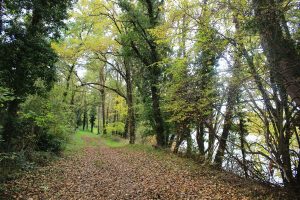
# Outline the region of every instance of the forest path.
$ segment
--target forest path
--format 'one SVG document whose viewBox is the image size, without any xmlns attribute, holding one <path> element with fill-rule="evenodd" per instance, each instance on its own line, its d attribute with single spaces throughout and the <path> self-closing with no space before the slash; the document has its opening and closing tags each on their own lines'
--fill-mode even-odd
<svg viewBox="0 0 300 200">
<path fill-rule="evenodd" d="M 9 190 L 6 199 L 24 199 L 29 200 L 42 199 L 40 200 L 51 199 L 67 200 L 70 199 L 82 199 L 86 200 L 95 199 L 101 199 L 105 200 L 116 199 L 135 199 L 139 200 L 146 199 L 226 199 L 270 199 L 281 198 L 274 193 L 269 188 L 243 180 L 233 175 L 223 173 L 200 166 L 187 159 L 181 158 L 172 154 L 143 147 L 138 145 L 134 147 L 110 147 L 99 141 L 99 139 L 82 136 L 86 144 L 78 153 L 67 156 L 56 161 L 50 165 L 31 172 L 19 179 L 5 184 Z"/>
</svg>

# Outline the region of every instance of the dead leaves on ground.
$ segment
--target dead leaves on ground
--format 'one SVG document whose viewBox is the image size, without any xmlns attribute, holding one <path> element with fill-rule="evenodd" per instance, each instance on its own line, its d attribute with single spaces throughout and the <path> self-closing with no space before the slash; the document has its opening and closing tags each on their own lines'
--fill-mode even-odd
<svg viewBox="0 0 300 200">
<path fill-rule="evenodd" d="M 103 145 L 84 148 L 84 154 L 78 154 L 67 158 L 63 158 L 49 166 L 41 168 L 37 171 L 26 174 L 20 179 L 10 182 L 5 185 L 6 190 L 4 196 L 5 199 L 29 199 L 33 200 L 40 199 L 109 199 L 113 200 L 122 199 L 172 199 L 176 200 L 181 199 L 267 199 L 279 199 L 282 197 L 272 193 L 271 189 L 253 183 L 251 186 L 239 178 L 218 172 L 213 173 L 206 168 L 189 169 L 184 163 L 184 159 L 179 158 L 177 163 L 172 156 L 165 155 L 163 159 L 149 153 L 141 151 L 130 151 L 125 148 L 109 148 Z"/>
</svg>

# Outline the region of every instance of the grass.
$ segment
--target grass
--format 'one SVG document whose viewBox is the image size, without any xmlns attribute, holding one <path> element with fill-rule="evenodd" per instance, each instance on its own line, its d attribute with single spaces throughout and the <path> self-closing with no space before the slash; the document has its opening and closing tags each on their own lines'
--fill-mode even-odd
<svg viewBox="0 0 300 200">
<path fill-rule="evenodd" d="M 123 147 L 128 145 L 128 141 L 117 136 L 108 135 L 106 136 L 102 136 L 101 138 L 105 145 L 112 148 L 116 148 Z"/>
<path fill-rule="evenodd" d="M 84 147 L 89 146 L 95 146 L 99 145 L 99 141 L 100 141 L 107 146 L 111 148 L 117 148 L 126 146 L 128 144 L 127 140 L 121 138 L 117 136 L 111 135 L 104 135 L 106 136 L 100 135 L 102 136 L 95 134 L 97 133 L 92 133 L 89 131 L 78 130 L 74 135 L 73 134 L 69 142 L 66 146 L 64 153 L 67 155 L 74 153 L 79 153 Z M 83 139 L 85 137 L 89 140 L 88 142 Z"/>
<path fill-rule="evenodd" d="M 164 161 L 166 159 L 174 161 L 182 161 L 183 163 L 187 163 L 191 166 L 195 163 L 190 159 L 181 158 L 168 151 L 154 148 L 150 145 L 140 144 L 136 144 L 132 145 L 128 144 L 128 140 L 126 140 L 117 136 L 108 134 L 106 135 L 97 135 L 96 133 L 92 133 L 88 131 L 86 131 L 78 130 L 72 137 L 70 141 L 67 145 L 65 150 L 65 154 L 71 154 L 75 152 L 78 153 L 85 147 L 90 146 L 96 146 L 102 144 L 103 146 L 103 144 L 111 148 L 123 148 L 129 151 L 141 152 L 154 156 L 160 160 Z M 82 138 L 87 137 L 87 141 Z"/>
<path fill-rule="evenodd" d="M 84 141 L 83 137 L 94 138 L 99 139 L 100 141 L 100 136 L 95 134 L 88 131 L 78 130 L 80 131 L 75 131 L 77 132 L 73 135 L 71 137 L 69 142 L 66 146 L 64 153 L 68 155 L 69 154 L 71 154 L 75 152 L 77 153 L 85 147 L 85 146 L 90 145 L 94 146 L 97 145 L 97 140 L 92 140 L 91 144 L 87 144 L 87 143 L 88 142 Z"/>
<path fill-rule="evenodd" d="M 105 145 L 110 148 L 124 148 L 125 150 L 145 153 L 156 158 L 161 161 L 173 168 L 175 167 L 174 164 L 175 162 L 181 168 L 187 167 L 193 169 L 198 166 L 195 162 L 190 159 L 186 158 L 181 158 L 177 155 L 165 150 L 153 148 L 151 145 L 140 144 L 136 144 L 132 145 L 128 144 L 128 140 L 126 140 L 117 136 L 108 134 L 106 135 L 97 135 L 96 133 L 92 133 L 88 131 L 84 131 L 80 130 L 75 133 L 72 137 L 70 141 L 67 145 L 65 151 L 65 155 L 69 155 L 75 153 L 81 153 L 83 148 L 89 146 Z M 82 139 L 86 136 L 86 140 Z"/>
</svg>

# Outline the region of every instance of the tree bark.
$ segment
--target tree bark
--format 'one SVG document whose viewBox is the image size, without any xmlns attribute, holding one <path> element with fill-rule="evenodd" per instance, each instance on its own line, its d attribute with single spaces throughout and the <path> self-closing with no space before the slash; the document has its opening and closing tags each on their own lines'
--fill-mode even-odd
<svg viewBox="0 0 300 200">
<path fill-rule="evenodd" d="M 184 135 L 182 130 L 181 123 L 180 125 L 177 121 L 175 124 L 176 138 L 175 144 L 174 148 L 173 153 L 176 153 L 177 154 L 179 150 L 180 145 L 181 145 L 184 140 Z"/>
<path fill-rule="evenodd" d="M 100 90 L 101 101 L 102 115 L 102 126 L 103 134 L 105 135 L 107 133 L 106 130 L 106 122 L 105 105 L 105 88 L 103 87 L 105 84 L 104 67 L 103 65 L 101 68 L 100 66 L 99 73 Z"/>
<path fill-rule="evenodd" d="M 159 82 L 159 78 L 161 74 L 159 65 L 157 63 L 161 61 L 160 55 L 157 48 L 158 46 L 156 42 L 154 37 L 147 30 L 153 28 L 158 25 L 159 14 L 160 8 L 157 6 L 164 3 L 162 2 L 154 2 L 150 0 L 146 0 L 148 1 L 143 2 L 147 10 L 146 9 L 145 17 L 149 20 L 149 24 L 146 25 L 146 27 L 143 27 L 138 19 L 131 20 L 134 27 L 140 29 L 138 32 L 144 41 L 145 48 L 149 50 L 145 55 L 138 47 L 132 39 L 130 45 L 132 49 L 135 53 L 137 58 L 144 64 L 147 69 L 149 76 L 150 83 L 149 87 L 151 91 L 152 107 L 152 112 L 154 124 L 153 123 L 154 129 L 156 134 L 157 146 L 164 148 L 167 146 L 167 138 L 163 121 L 163 119 L 160 108 L 160 96 L 158 86 Z M 129 13 L 134 13 L 127 7 L 122 7 Z M 137 17 L 133 15 L 132 17 Z"/>
<path fill-rule="evenodd" d="M 93 133 L 94 124 L 95 123 L 91 122 L 91 133 Z"/>
<path fill-rule="evenodd" d="M 197 127 L 196 134 L 196 139 L 198 147 L 199 153 L 202 157 L 204 154 L 204 125 L 202 121 Z"/>
<path fill-rule="evenodd" d="M 221 168 L 226 147 L 226 145 L 230 130 L 232 125 L 232 121 L 234 106 L 235 106 L 238 92 L 238 83 L 234 82 L 237 80 L 231 80 L 230 84 L 229 82 L 228 90 L 227 105 L 225 113 L 223 131 L 220 138 L 219 143 L 219 144 L 215 158 L 215 163 L 218 168 Z M 233 79 L 238 76 L 238 71 L 240 68 L 240 64 L 238 58 L 234 58 L 236 59 L 233 67 Z"/>
<path fill-rule="evenodd" d="M 209 133 L 207 154 L 207 160 L 210 162 L 214 161 L 213 160 L 213 156 L 215 144 L 216 134 L 215 128 L 213 127 L 212 120 L 213 122 L 212 116 L 211 116 L 207 126 L 208 126 L 208 133 Z"/>
<path fill-rule="evenodd" d="M 152 99 L 152 104 L 153 116 L 155 123 L 155 128 L 157 144 L 160 147 L 166 147 L 166 140 L 164 130 L 163 120 L 162 117 L 159 102 L 160 98 L 157 86 L 155 85 L 158 83 L 154 82 L 156 83 L 152 83 L 151 89 Z"/>
<path fill-rule="evenodd" d="M 3 14 L 4 16 L 3 9 L 3 5 L 4 7 L 3 2 L 3 0 L 0 0 L 0 36 L 2 34 L 3 28 Z"/>
<path fill-rule="evenodd" d="M 176 142 L 174 148 L 173 153 L 176 153 L 177 154 L 179 150 L 179 148 L 182 143 L 184 139 L 183 139 L 182 135 L 177 135 Z"/>
<path fill-rule="evenodd" d="M 131 72 L 131 68 L 129 63 L 125 62 L 124 62 L 126 73 L 126 80 L 127 98 L 128 114 L 127 118 L 128 126 L 129 143 L 132 144 L 136 143 L 135 142 L 136 137 L 135 134 L 135 115 L 134 111 L 133 92 L 133 86 Z"/>
<path fill-rule="evenodd" d="M 240 140 L 242 156 L 242 159 L 244 174 L 246 178 L 249 178 L 247 164 L 246 159 L 245 142 L 245 122 L 241 113 L 240 112 L 239 121 L 239 126 Z"/>
<path fill-rule="evenodd" d="M 96 107 L 98 107 L 97 111 L 98 109 L 97 116 L 97 127 L 98 125 L 97 129 L 97 133 L 99 136 L 100 132 L 100 119 L 101 115 L 100 112 L 101 112 L 100 108 L 101 110 L 100 106 L 100 105 Z"/>
<path fill-rule="evenodd" d="M 65 90 L 63 94 L 63 102 L 65 102 L 67 97 L 70 85 L 70 80 L 72 76 L 73 71 L 75 67 L 75 64 L 72 64 L 69 69 L 68 72 L 68 74 L 66 80 L 66 86 Z"/>
<path fill-rule="evenodd" d="M 255 15 L 259 30 L 261 41 L 263 49 L 266 54 L 268 61 L 274 69 L 274 70 L 278 72 L 279 76 L 277 80 L 279 84 L 282 82 L 288 93 L 298 106 L 300 106 L 300 58 L 295 48 L 295 44 L 289 37 L 285 38 L 280 24 L 283 15 L 280 9 L 278 4 L 273 0 L 253 0 L 253 4 Z"/>
<path fill-rule="evenodd" d="M 263 49 L 270 67 L 271 74 L 271 78 L 274 78 L 277 85 L 274 92 L 279 92 L 281 100 L 275 99 L 278 102 L 276 108 L 280 113 L 285 106 L 285 112 L 288 112 L 287 98 L 285 93 L 287 93 L 298 106 L 300 106 L 300 57 L 296 50 L 296 46 L 294 41 L 291 38 L 288 31 L 282 8 L 280 8 L 280 4 L 273 0 L 254 0 L 253 4 L 255 15 L 259 30 L 261 42 Z M 286 130 L 284 131 L 282 126 L 283 120 L 281 115 L 277 115 L 275 123 L 278 128 L 279 134 L 278 149 L 280 156 L 277 160 L 282 167 L 281 172 L 284 184 L 287 186 L 294 184 L 295 182 L 292 169 L 289 149 L 290 137 L 291 137 L 289 120 L 286 118 Z M 285 30 L 285 35 L 282 31 Z"/>
<path fill-rule="evenodd" d="M 221 168 L 226 147 L 227 140 L 232 123 L 232 119 L 234 104 L 234 99 L 235 87 L 234 89 L 232 85 L 230 88 L 229 86 L 228 97 L 228 103 L 225 114 L 224 122 L 223 131 L 220 138 L 217 153 L 215 157 L 215 161 L 214 161 L 217 166 L 217 167 Z"/>
</svg>

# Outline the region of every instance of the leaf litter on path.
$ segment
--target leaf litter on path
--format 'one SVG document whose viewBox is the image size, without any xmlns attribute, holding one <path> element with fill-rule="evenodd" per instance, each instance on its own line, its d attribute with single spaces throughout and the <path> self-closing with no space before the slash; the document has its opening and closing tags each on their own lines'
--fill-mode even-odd
<svg viewBox="0 0 300 200">
<path fill-rule="evenodd" d="M 28 173 L 19 179 L 6 183 L 3 199 L 46 200 L 44 199 L 59 200 L 63 199 L 104 200 L 135 199 L 139 200 L 154 199 L 169 200 L 189 199 L 187 200 L 200 199 L 222 199 L 226 200 L 231 199 L 284 199 L 284 193 L 277 192 L 273 192 L 271 188 L 247 181 L 233 175 L 211 170 L 206 167 L 193 167 L 186 163 L 185 159 L 166 154 L 162 157 L 156 155 L 145 151 L 134 150 L 133 152 L 130 148 L 112 148 L 108 147 L 103 144 L 88 146 L 83 149 L 83 153 L 77 154 L 62 158 L 50 165 Z M 91 142 L 92 138 L 84 138 L 87 143 Z"/>
</svg>

